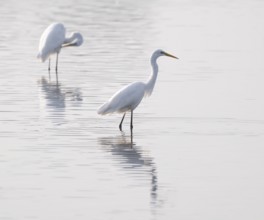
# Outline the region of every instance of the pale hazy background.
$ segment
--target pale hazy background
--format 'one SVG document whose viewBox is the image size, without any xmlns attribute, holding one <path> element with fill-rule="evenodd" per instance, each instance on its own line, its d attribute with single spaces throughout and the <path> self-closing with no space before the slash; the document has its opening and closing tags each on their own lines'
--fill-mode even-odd
<svg viewBox="0 0 264 220">
<path fill-rule="evenodd" d="M 92 0 L 22 1 L 0 1 L 0 71 L 0 220 L 39 220 L 136 219 L 165 220 L 171 219 L 192 220 L 235 220 L 264 220 L 264 113 L 264 74 L 264 2 L 257 0 L 228 1 L 206 0 L 197 1 L 191 0 L 118 0 Z M 129 116 L 125 121 L 123 134 L 117 129 L 122 115 L 100 116 L 96 113 L 97 108 L 119 88 L 135 80 L 145 80 L 150 72 L 149 56 L 158 47 L 180 58 L 176 60 L 163 57 L 158 60 L 160 71 L 153 95 L 143 101 L 134 114 L 134 141 L 132 150 L 130 146 Z M 84 44 L 78 48 L 66 48 L 61 53 L 59 61 L 59 86 L 56 86 L 53 58 L 50 82 L 47 71 L 48 63 L 40 63 L 36 58 L 39 39 L 44 29 L 54 21 L 64 23 L 68 31 L 80 31 L 84 37 Z"/>
</svg>

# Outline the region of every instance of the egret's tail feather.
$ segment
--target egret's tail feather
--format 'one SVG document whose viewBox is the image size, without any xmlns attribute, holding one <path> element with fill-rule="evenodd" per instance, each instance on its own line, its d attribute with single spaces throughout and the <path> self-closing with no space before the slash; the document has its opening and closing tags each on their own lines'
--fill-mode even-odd
<svg viewBox="0 0 264 220">
<path fill-rule="evenodd" d="M 41 55 L 40 51 L 37 55 L 37 58 L 40 59 L 41 59 Z"/>
<path fill-rule="evenodd" d="M 41 62 L 45 62 L 47 58 L 47 56 L 43 55 L 40 51 L 37 55 L 37 58 L 41 60 Z"/>
<path fill-rule="evenodd" d="M 98 114 L 103 115 L 110 113 L 111 113 L 109 106 L 109 102 L 107 102 L 100 107 L 99 108 L 97 111 Z"/>
</svg>

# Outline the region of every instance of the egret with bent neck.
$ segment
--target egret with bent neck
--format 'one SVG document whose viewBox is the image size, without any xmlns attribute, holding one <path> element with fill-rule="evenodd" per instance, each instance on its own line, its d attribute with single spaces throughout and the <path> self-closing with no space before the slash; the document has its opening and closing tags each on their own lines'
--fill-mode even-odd
<svg viewBox="0 0 264 220">
<path fill-rule="evenodd" d="M 40 39 L 39 47 L 39 51 L 37 57 L 38 58 L 43 62 L 45 62 L 49 57 L 49 66 L 48 70 L 50 71 L 50 57 L 52 54 L 56 54 L 56 65 L 55 69 L 57 75 L 58 67 L 58 56 L 60 52 L 62 47 L 76 46 L 80 46 L 83 42 L 83 38 L 81 34 L 77 32 L 72 32 L 68 37 L 64 36 L 66 35 L 66 30 L 63 24 L 59 23 L 53 23 L 46 28 L 42 35 Z"/>
</svg>

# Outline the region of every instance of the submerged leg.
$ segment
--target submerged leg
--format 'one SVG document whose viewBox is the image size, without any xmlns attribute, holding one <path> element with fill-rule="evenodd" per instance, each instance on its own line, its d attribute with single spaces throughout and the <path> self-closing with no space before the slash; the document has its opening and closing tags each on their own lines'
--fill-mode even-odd
<svg viewBox="0 0 264 220">
<path fill-rule="evenodd" d="M 49 76 L 49 80 L 51 80 L 50 71 L 50 57 L 49 59 L 49 63 L 48 70 Z"/>
<path fill-rule="evenodd" d="M 58 59 L 59 53 L 57 53 L 56 60 L 56 66 L 55 69 L 57 73 L 58 70 Z"/>
<path fill-rule="evenodd" d="M 131 128 L 130 132 L 131 144 L 131 148 L 133 148 L 133 130 Z"/>
<path fill-rule="evenodd" d="M 130 128 L 132 131 L 133 127 L 133 110 L 131 110 L 131 117 Z"/>
<path fill-rule="evenodd" d="M 126 114 L 125 112 L 119 125 L 120 132 L 121 130 L 122 132 L 122 124 Z"/>
<path fill-rule="evenodd" d="M 49 57 L 49 63 L 48 70 L 50 73 L 50 59 Z"/>
<path fill-rule="evenodd" d="M 58 59 L 59 53 L 57 53 L 56 60 L 56 68 L 55 66 L 56 74 L 56 78 L 58 84 Z"/>
</svg>

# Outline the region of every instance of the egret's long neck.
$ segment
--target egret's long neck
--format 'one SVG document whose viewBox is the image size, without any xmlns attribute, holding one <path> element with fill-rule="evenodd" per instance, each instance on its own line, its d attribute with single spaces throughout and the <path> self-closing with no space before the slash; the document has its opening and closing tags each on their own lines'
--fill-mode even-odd
<svg viewBox="0 0 264 220">
<path fill-rule="evenodd" d="M 68 44 L 72 42 L 75 38 L 74 34 L 72 34 L 68 37 L 65 37 L 64 44 Z"/>
<path fill-rule="evenodd" d="M 149 96 L 151 95 L 154 88 L 158 73 L 157 56 L 152 56 L 151 59 L 152 73 L 149 78 L 147 82 L 146 81 L 145 95 Z"/>
</svg>

